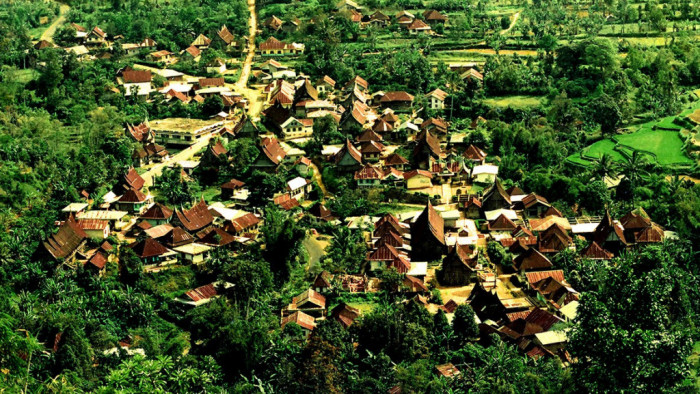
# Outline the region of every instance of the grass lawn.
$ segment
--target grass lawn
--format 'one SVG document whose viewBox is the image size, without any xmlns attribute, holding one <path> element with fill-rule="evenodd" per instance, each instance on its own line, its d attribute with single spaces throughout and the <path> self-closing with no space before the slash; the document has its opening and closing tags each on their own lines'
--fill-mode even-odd
<svg viewBox="0 0 700 394">
<path fill-rule="evenodd" d="M 202 194 L 206 202 L 209 203 L 219 200 L 219 196 L 221 191 L 220 186 L 212 186 L 208 188 L 207 188 L 202 191 Z"/>
<path fill-rule="evenodd" d="M 604 139 L 594 143 L 583 150 L 583 155 L 587 158 L 593 160 L 600 158 L 604 154 L 609 154 L 614 161 L 620 162 L 625 160 L 625 157 L 618 151 L 614 150 L 616 143 L 609 139 Z"/>
<path fill-rule="evenodd" d="M 494 107 L 504 108 L 511 107 L 515 109 L 523 109 L 535 107 L 539 106 L 542 102 L 542 98 L 537 96 L 528 96 L 520 95 L 518 96 L 512 96 L 496 97 L 488 98 L 483 100 L 484 104 Z"/>
<path fill-rule="evenodd" d="M 621 135 L 616 137 L 620 144 L 625 145 L 633 149 L 650 152 L 656 155 L 656 158 L 660 165 L 680 164 L 693 165 L 693 160 L 686 156 L 682 150 L 683 143 L 677 131 L 653 130 L 647 128 L 643 128 L 638 131 L 631 134 Z"/>
<path fill-rule="evenodd" d="M 39 74 L 36 70 L 32 69 L 23 69 L 19 70 L 15 70 L 11 71 L 13 77 L 17 82 L 27 83 L 37 78 Z"/>
</svg>

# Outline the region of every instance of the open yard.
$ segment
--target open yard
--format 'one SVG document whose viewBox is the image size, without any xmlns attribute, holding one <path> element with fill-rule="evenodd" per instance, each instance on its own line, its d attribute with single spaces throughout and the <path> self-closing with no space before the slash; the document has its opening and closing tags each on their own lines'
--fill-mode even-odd
<svg viewBox="0 0 700 394">
<path fill-rule="evenodd" d="M 541 104 L 541 97 L 520 95 L 518 96 L 511 96 L 495 97 L 484 99 L 484 104 L 488 105 L 493 107 L 504 108 L 510 107 L 516 109 L 522 109 L 536 107 Z"/>
<path fill-rule="evenodd" d="M 622 145 L 629 147 L 633 149 L 652 153 L 655 157 L 657 162 L 662 165 L 682 164 L 689 165 L 693 165 L 693 160 L 686 156 L 683 151 L 683 143 L 677 131 L 655 130 L 644 128 L 636 132 L 631 134 L 616 136 L 616 140 Z"/>
</svg>

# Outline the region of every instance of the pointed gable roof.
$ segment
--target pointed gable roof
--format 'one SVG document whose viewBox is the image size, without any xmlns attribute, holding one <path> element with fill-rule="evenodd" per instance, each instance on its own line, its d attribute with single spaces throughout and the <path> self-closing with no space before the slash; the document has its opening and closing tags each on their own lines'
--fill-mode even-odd
<svg viewBox="0 0 700 394">
<path fill-rule="evenodd" d="M 428 131 L 426 130 L 417 135 L 417 143 L 413 153 L 418 152 L 427 147 L 430 152 L 433 156 L 440 157 L 444 157 L 444 154 L 440 146 L 439 140 Z"/>
<path fill-rule="evenodd" d="M 445 15 L 434 9 L 430 9 L 432 10 L 427 10 L 423 12 L 423 16 L 426 21 L 439 21 L 443 22 L 447 21 L 448 17 Z"/>
<path fill-rule="evenodd" d="M 374 141 L 378 142 L 383 140 L 383 137 L 372 130 L 368 130 L 370 129 L 364 131 L 361 135 L 356 138 L 357 142 L 367 142 Z"/>
<path fill-rule="evenodd" d="M 209 149 L 210 153 L 214 155 L 214 157 L 226 156 L 228 152 L 221 142 L 222 141 L 218 141 L 214 144 L 209 146 Z"/>
<path fill-rule="evenodd" d="M 413 225 L 411 231 L 412 239 L 421 239 L 426 236 L 432 236 L 443 245 L 445 244 L 444 227 L 444 220 L 433 207 L 431 202 L 429 200 L 426 206 Z"/>
<path fill-rule="evenodd" d="M 143 202 L 147 200 L 147 196 L 139 190 L 133 189 L 129 189 L 119 198 L 118 202 L 123 203 L 139 203 Z"/>
<path fill-rule="evenodd" d="M 514 231 L 517 227 L 515 223 L 504 215 L 505 214 L 500 214 L 497 218 L 487 224 L 490 231 Z"/>
<path fill-rule="evenodd" d="M 361 313 L 359 309 L 350 306 L 343 302 L 338 305 L 331 311 L 330 316 L 339 322 L 346 329 L 351 326 Z"/>
<path fill-rule="evenodd" d="M 622 227 L 619 223 L 615 223 L 612 218 L 608 210 L 607 209 L 604 217 L 596 228 L 593 234 L 593 240 L 600 245 L 603 245 L 608 239 L 612 233 L 622 244 L 627 245 L 627 242 L 624 236 L 624 231 Z"/>
<path fill-rule="evenodd" d="M 505 190 L 499 178 L 496 177 L 494 184 L 486 191 L 482 199 L 482 203 L 486 201 L 496 194 L 500 195 L 508 204 L 511 204 L 510 196 Z"/>
<path fill-rule="evenodd" d="M 419 19 L 415 18 L 407 27 L 408 30 L 430 30 L 430 26 L 429 26 L 424 22 Z"/>
<path fill-rule="evenodd" d="M 390 132 L 393 130 L 393 126 L 384 120 L 380 118 L 374 124 L 372 128 L 372 130 L 379 133 L 383 133 Z"/>
<path fill-rule="evenodd" d="M 346 141 L 343 147 L 336 153 L 335 160 L 337 165 L 347 154 L 355 161 L 359 164 L 361 164 L 362 160 L 361 154 L 352 144 L 349 139 L 346 138 Z"/>
<path fill-rule="evenodd" d="M 61 258 L 66 258 L 72 255 L 80 246 L 84 240 L 88 238 L 87 234 L 80 227 L 72 214 L 68 218 L 59 228 L 58 232 L 51 234 L 43 244 L 44 248 L 56 259 Z"/>
<path fill-rule="evenodd" d="M 583 258 L 595 260 L 607 260 L 611 259 L 615 256 L 608 251 L 604 249 L 594 241 L 590 244 L 584 249 L 582 250 L 581 255 Z"/>
<path fill-rule="evenodd" d="M 185 229 L 191 232 L 195 232 L 200 230 L 209 225 L 213 222 L 213 217 L 209 210 L 207 205 L 203 198 L 190 209 L 181 211 L 177 210 L 176 215 L 179 221 Z"/>
<path fill-rule="evenodd" d="M 463 154 L 464 157 L 474 161 L 482 162 L 486 157 L 488 155 L 481 149 L 472 144 L 470 144 L 467 148 Z"/>
<path fill-rule="evenodd" d="M 211 39 L 210 39 L 203 34 L 200 34 L 191 44 L 191 46 L 199 47 L 208 46 L 211 44 Z"/>
<path fill-rule="evenodd" d="M 408 160 L 403 157 L 397 153 L 393 153 L 386 157 L 386 158 L 383 165 L 388 166 L 405 165 L 409 163 Z"/>
<path fill-rule="evenodd" d="M 172 247 L 180 246 L 194 242 L 194 237 L 186 231 L 180 227 L 172 227 L 163 237 L 159 238 L 161 240 Z"/>
<path fill-rule="evenodd" d="M 154 257 L 162 255 L 168 252 L 168 249 L 155 240 L 151 238 L 146 238 L 139 242 L 132 243 L 129 247 L 135 252 L 138 257 L 142 258 Z"/>
<path fill-rule="evenodd" d="M 145 181 L 136 171 L 133 167 L 130 167 L 126 174 L 125 174 L 123 179 L 125 183 L 124 189 L 134 189 L 139 190 L 145 185 Z"/>
<path fill-rule="evenodd" d="M 279 143 L 279 141 L 275 138 L 267 137 L 262 140 L 261 145 L 261 149 L 264 155 L 275 165 L 279 165 L 286 156 L 286 153 Z"/>
<path fill-rule="evenodd" d="M 553 216 L 558 217 L 563 217 L 562 213 L 559 210 L 552 206 L 549 206 L 549 207 L 544 213 L 542 216 L 543 217 Z"/>
<path fill-rule="evenodd" d="M 234 242 L 236 238 L 234 236 L 219 228 L 214 228 L 203 236 L 198 242 L 209 245 L 218 246 L 224 246 Z"/>
<path fill-rule="evenodd" d="M 223 25 L 221 29 L 217 32 L 218 37 L 226 44 L 229 45 L 234 41 L 234 35 L 230 32 L 226 26 L 227 25 Z"/>
<path fill-rule="evenodd" d="M 541 253 L 534 248 L 530 248 L 518 256 L 514 260 L 514 266 L 517 271 L 526 271 L 547 269 L 552 267 L 551 261 Z"/>
</svg>

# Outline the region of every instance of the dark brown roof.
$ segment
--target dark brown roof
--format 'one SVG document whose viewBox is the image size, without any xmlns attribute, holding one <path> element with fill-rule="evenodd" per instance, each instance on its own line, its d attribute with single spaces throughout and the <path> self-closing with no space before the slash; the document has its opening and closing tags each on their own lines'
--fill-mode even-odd
<svg viewBox="0 0 700 394">
<path fill-rule="evenodd" d="M 145 258 L 159 256 L 164 254 L 168 252 L 168 251 L 165 247 L 155 240 L 151 238 L 146 238 L 139 242 L 132 243 L 129 247 L 141 258 Z"/>
<path fill-rule="evenodd" d="M 653 224 L 639 232 L 635 234 L 635 241 L 639 243 L 658 243 L 662 242 L 664 238 L 664 234 L 663 230 L 657 225 Z"/>
<path fill-rule="evenodd" d="M 216 77 L 212 78 L 203 78 L 199 79 L 198 84 L 200 88 L 211 87 L 221 87 L 225 85 L 225 81 L 223 77 Z"/>
<path fill-rule="evenodd" d="M 184 51 L 193 57 L 194 58 L 199 57 L 201 54 L 201 50 L 198 48 L 194 46 L 191 46 L 187 48 Z"/>
<path fill-rule="evenodd" d="M 423 12 L 423 16 L 426 21 L 443 21 L 441 22 L 447 21 L 448 17 L 447 16 L 442 14 L 436 10 L 432 9 L 433 10 L 427 10 Z"/>
<path fill-rule="evenodd" d="M 414 100 L 414 96 L 404 91 L 390 91 L 392 92 L 387 92 L 381 97 L 380 102 L 382 103 L 405 102 L 411 102 Z"/>
<path fill-rule="evenodd" d="M 236 239 L 235 237 L 223 230 L 219 228 L 215 228 L 210 231 L 198 241 L 204 244 L 219 246 L 224 246 L 229 244 L 235 241 Z"/>
<path fill-rule="evenodd" d="M 517 228 L 515 223 L 503 214 L 502 214 L 492 221 L 488 223 L 488 227 L 490 231 L 511 231 Z"/>
<path fill-rule="evenodd" d="M 559 217 L 563 217 L 562 213 L 559 210 L 552 206 L 550 206 L 544 213 L 542 216 L 543 217 L 554 216 Z"/>
<path fill-rule="evenodd" d="M 415 150 L 417 152 L 421 150 L 425 146 L 427 146 L 431 153 L 435 156 L 439 157 L 443 155 L 443 153 L 438 139 L 434 136 L 429 131 L 425 130 L 417 136 L 417 142 Z"/>
<path fill-rule="evenodd" d="M 416 18 L 407 27 L 407 29 L 412 30 L 418 30 L 420 29 L 429 30 L 430 28 L 426 23 Z"/>
<path fill-rule="evenodd" d="M 231 231 L 235 233 L 239 233 L 256 225 L 260 222 L 260 219 L 252 213 L 246 213 L 246 214 L 238 218 L 232 220 L 228 223 L 226 227 L 227 231 Z"/>
<path fill-rule="evenodd" d="M 549 204 L 548 202 L 545 198 L 534 193 L 531 193 L 527 195 L 522 199 L 522 202 L 525 208 L 529 208 L 537 204 L 538 203 L 543 204 L 548 206 Z"/>
<path fill-rule="evenodd" d="M 393 126 L 391 124 L 380 118 L 374 124 L 372 128 L 373 131 L 376 132 L 383 133 L 390 132 L 393 130 Z"/>
<path fill-rule="evenodd" d="M 479 148 L 474 145 L 469 145 L 463 154 L 463 156 L 473 161 L 481 161 L 485 159 L 487 155 L 483 150 Z"/>
<path fill-rule="evenodd" d="M 588 259 L 601 260 L 606 260 L 613 259 L 614 255 L 601 247 L 595 242 L 593 242 L 585 248 L 581 253 L 581 256 Z"/>
<path fill-rule="evenodd" d="M 360 314 L 360 310 L 341 302 L 341 304 L 337 305 L 330 313 L 331 317 L 338 321 L 344 328 L 350 327 Z"/>
<path fill-rule="evenodd" d="M 362 144 L 360 148 L 360 152 L 363 154 L 381 153 L 382 152 L 386 149 L 383 144 L 374 141 L 370 141 Z"/>
<path fill-rule="evenodd" d="M 142 192 L 138 190 L 134 189 L 129 189 L 117 200 L 121 203 L 139 203 L 143 202 L 147 200 L 147 196 Z"/>
<path fill-rule="evenodd" d="M 71 214 L 68 219 L 60 226 L 58 232 L 49 236 L 49 237 L 43 244 L 46 250 L 55 258 L 66 258 L 73 254 L 88 236 L 80 227 Z"/>
<path fill-rule="evenodd" d="M 269 37 L 267 40 L 259 45 L 259 49 L 262 50 L 275 50 L 290 49 L 292 46 L 292 44 L 285 43 L 281 41 L 280 41 L 274 37 Z"/>
<path fill-rule="evenodd" d="M 179 221 L 188 231 L 195 232 L 209 225 L 213 222 L 213 218 L 204 199 L 202 199 L 190 209 L 181 211 L 176 211 L 176 214 Z"/>
<path fill-rule="evenodd" d="M 151 71 L 145 70 L 135 70 L 127 70 L 123 71 L 122 76 L 124 83 L 140 83 L 151 82 L 152 78 Z"/>
<path fill-rule="evenodd" d="M 361 158 L 361 154 L 352 144 L 348 138 L 343 146 L 336 154 L 336 158 L 335 160 L 336 164 L 340 162 L 346 153 L 350 155 L 357 163 L 361 163 L 362 159 Z"/>
<path fill-rule="evenodd" d="M 245 185 L 245 183 L 241 181 L 234 178 L 232 178 L 232 179 L 225 183 L 221 185 L 222 190 L 223 189 L 230 189 L 235 190 L 241 188 Z"/>
<path fill-rule="evenodd" d="M 228 152 L 221 142 L 222 141 L 217 141 L 217 142 L 209 147 L 210 152 L 216 157 L 219 157 L 223 155 L 224 157 L 226 156 Z"/>
<path fill-rule="evenodd" d="M 445 245 L 444 226 L 444 220 L 435 210 L 429 200 L 426 207 L 415 222 L 411 232 L 412 238 L 421 239 L 429 233 L 442 244 Z"/>
<path fill-rule="evenodd" d="M 496 178 L 494 184 L 484 193 L 484 197 L 482 198 L 482 202 L 486 201 L 495 193 L 500 194 L 503 199 L 509 204 L 511 204 L 510 196 L 505 190 L 499 178 Z"/>
<path fill-rule="evenodd" d="M 195 242 L 194 241 L 194 237 L 186 231 L 180 227 L 174 227 L 163 236 L 159 239 L 171 247 L 175 247 Z"/>
<path fill-rule="evenodd" d="M 142 216 L 141 214 L 141 219 L 164 220 L 170 219 L 172 216 L 174 211 L 168 207 L 160 203 L 154 203 Z"/>
<path fill-rule="evenodd" d="M 185 293 L 192 301 L 197 302 L 203 300 L 209 299 L 217 295 L 216 286 L 215 288 L 214 282 L 210 284 L 206 285 L 190 290 Z"/>
<path fill-rule="evenodd" d="M 354 180 L 380 180 L 384 178 L 384 172 L 380 169 L 369 163 L 366 163 L 361 169 L 357 170 L 354 174 Z"/>
<path fill-rule="evenodd" d="M 263 153 L 273 164 L 278 165 L 283 160 L 286 155 L 286 153 L 279 143 L 277 139 L 268 137 L 262 140 L 261 144 L 261 148 Z"/>
<path fill-rule="evenodd" d="M 97 251 L 88 261 L 88 263 L 94 266 L 99 269 L 103 269 L 107 262 L 107 261 L 106 257 L 99 251 Z"/>
<path fill-rule="evenodd" d="M 359 142 L 380 141 L 384 140 L 382 136 L 373 131 L 368 129 L 369 130 L 365 130 L 360 136 L 358 136 L 356 140 Z"/>
<path fill-rule="evenodd" d="M 392 153 L 385 159 L 384 164 L 385 166 L 389 166 L 402 165 L 408 164 L 408 160 L 396 153 Z"/>
<path fill-rule="evenodd" d="M 606 241 L 611 233 L 614 233 L 618 238 L 622 244 L 627 245 L 627 241 L 624 235 L 624 230 L 620 224 L 614 222 L 609 212 L 607 209 L 604 217 L 596 228 L 593 234 L 593 240 L 599 244 L 599 245 L 603 245 Z"/>
<path fill-rule="evenodd" d="M 285 193 L 273 198 L 273 203 L 281 207 L 283 210 L 288 211 L 300 206 L 299 200 L 291 198 L 289 194 Z"/>
<path fill-rule="evenodd" d="M 124 176 L 124 180 L 127 186 L 129 186 L 124 189 L 130 189 L 128 188 L 139 190 L 142 188 L 145 183 L 145 181 L 136 171 L 132 166 Z"/>
<path fill-rule="evenodd" d="M 534 248 L 530 248 L 518 256 L 514 260 L 514 267 L 519 271 L 523 271 L 547 269 L 552 267 L 552 264 L 548 258 Z"/>
<path fill-rule="evenodd" d="M 131 124 L 127 124 L 127 129 L 131 135 L 136 141 L 141 142 L 147 139 L 150 134 L 150 128 L 144 123 L 135 126 Z"/>
<path fill-rule="evenodd" d="M 34 48 L 40 50 L 46 48 L 50 48 L 54 46 L 52 43 L 46 40 L 39 40 L 34 46 Z"/>
<path fill-rule="evenodd" d="M 421 129 L 437 129 L 441 131 L 442 132 L 446 132 L 448 127 L 446 122 L 443 119 L 430 117 L 427 121 L 426 119 L 420 126 Z"/>
<path fill-rule="evenodd" d="M 460 371 L 451 363 L 447 363 L 447 364 L 436 365 L 435 367 L 439 375 L 450 378 L 455 377 L 460 375 Z"/>
<path fill-rule="evenodd" d="M 353 84 L 359 85 L 365 89 L 369 88 L 368 87 L 368 83 L 366 80 L 359 76 L 355 76 L 352 80 L 350 80 L 346 86 L 350 86 Z"/>
</svg>

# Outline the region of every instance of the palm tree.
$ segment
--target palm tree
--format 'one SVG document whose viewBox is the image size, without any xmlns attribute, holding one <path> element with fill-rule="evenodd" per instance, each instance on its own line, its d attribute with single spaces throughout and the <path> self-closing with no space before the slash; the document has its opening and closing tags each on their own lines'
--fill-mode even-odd
<svg viewBox="0 0 700 394">
<path fill-rule="evenodd" d="M 449 72 L 446 77 L 447 81 L 446 81 L 450 91 L 450 97 L 451 101 L 450 106 L 450 121 L 452 120 L 452 116 L 454 105 L 454 99 L 456 91 L 460 89 L 464 83 L 459 73 L 455 72 Z"/>
<path fill-rule="evenodd" d="M 605 153 L 596 160 L 595 165 L 592 171 L 593 175 L 597 177 L 602 179 L 606 177 L 615 177 L 617 174 L 615 162 L 613 160 L 611 154 Z"/>
<path fill-rule="evenodd" d="M 648 174 L 648 170 L 649 162 L 643 153 L 635 150 L 629 158 L 620 165 L 619 172 L 629 180 L 633 191 L 637 187 L 639 179 Z M 634 191 L 632 194 L 632 201 L 634 204 Z"/>
</svg>

